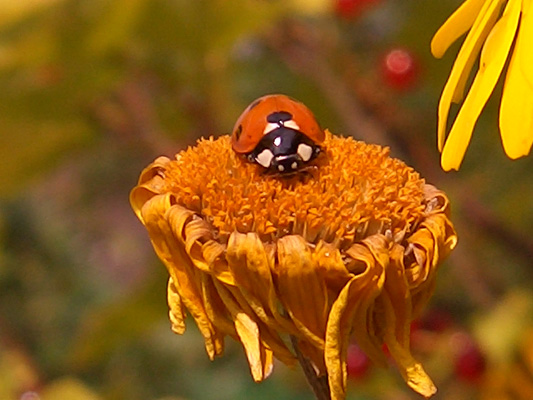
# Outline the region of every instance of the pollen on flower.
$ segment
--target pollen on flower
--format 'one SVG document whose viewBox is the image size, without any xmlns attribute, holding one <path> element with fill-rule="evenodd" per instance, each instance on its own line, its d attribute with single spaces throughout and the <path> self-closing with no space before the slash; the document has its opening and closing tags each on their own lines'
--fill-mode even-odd
<svg viewBox="0 0 533 400">
<path fill-rule="evenodd" d="M 320 240 L 338 244 L 343 248 L 373 233 L 387 233 L 394 236 L 415 226 L 424 216 L 424 181 L 414 170 L 398 160 L 390 157 L 388 149 L 345 138 L 327 135 L 323 153 L 308 171 L 287 178 L 265 173 L 257 166 L 248 162 L 233 152 L 228 136 L 217 139 L 202 140 L 194 147 L 180 153 L 176 160 L 169 163 L 165 169 L 164 190 L 174 193 L 177 203 L 205 217 L 212 226 L 218 238 L 225 241 L 234 230 L 242 233 L 255 232 L 263 239 L 271 241 L 288 234 L 300 234 L 309 242 L 316 243 Z"/>
</svg>

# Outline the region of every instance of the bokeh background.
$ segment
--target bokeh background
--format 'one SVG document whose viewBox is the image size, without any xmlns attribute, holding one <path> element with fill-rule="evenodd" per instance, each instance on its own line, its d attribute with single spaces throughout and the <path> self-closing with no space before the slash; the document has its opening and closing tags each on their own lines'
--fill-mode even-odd
<svg viewBox="0 0 533 400">
<path fill-rule="evenodd" d="M 308 104 L 323 126 L 337 133 L 392 147 L 390 152 L 418 170 L 426 179 L 449 194 L 460 242 L 455 252 L 441 268 L 437 290 L 426 315 L 412 326 L 412 348 L 440 389 L 434 399 L 533 399 L 532 279 L 533 275 L 533 156 L 512 162 L 504 157 L 497 128 L 498 88 L 479 122 L 460 173 L 442 173 L 436 148 L 436 106 L 458 45 L 440 61 L 429 54 L 430 37 L 461 1 L 355 0 L 0 0 L 0 400 L 48 400 L 309 399 L 312 395 L 300 372 L 276 364 L 273 375 L 262 384 L 253 383 L 240 345 L 229 340 L 225 356 L 210 363 L 195 325 L 190 320 L 186 334 L 178 337 L 170 331 L 166 301 L 166 272 L 152 251 L 146 232 L 129 208 L 128 195 L 142 169 L 159 155 L 171 156 L 203 136 L 216 136 L 230 132 L 238 115 L 251 100 L 266 93 L 284 92 Z M 373 368 L 354 344 L 349 355 L 349 400 L 416 399 L 394 369 Z"/>
</svg>

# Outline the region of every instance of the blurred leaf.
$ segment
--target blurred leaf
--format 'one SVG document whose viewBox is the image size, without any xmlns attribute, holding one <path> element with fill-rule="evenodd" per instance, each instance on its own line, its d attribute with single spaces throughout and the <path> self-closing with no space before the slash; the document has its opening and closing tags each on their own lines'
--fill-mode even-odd
<svg viewBox="0 0 533 400">
<path fill-rule="evenodd" d="M 87 39 L 87 50 L 92 53 L 102 54 L 109 50 L 116 50 L 122 47 L 130 40 L 135 29 L 142 18 L 146 7 L 147 0 L 115 0 L 111 1 L 107 1 L 103 10 L 99 10 L 98 17 L 93 19 L 97 23 Z"/>
<path fill-rule="evenodd" d="M 86 369 L 104 361 L 113 350 L 119 348 L 124 344 L 137 340 L 153 329 L 156 324 L 167 317 L 165 299 L 166 286 L 159 278 L 155 280 L 143 286 L 139 291 L 135 291 L 133 295 L 127 297 L 113 304 L 105 304 L 86 315 L 85 319 L 81 324 L 78 337 L 74 342 L 71 353 L 70 362 L 77 368 Z"/>
<path fill-rule="evenodd" d="M 31 14 L 42 11 L 48 7 L 65 0 L 19 0 L 15 1 L 11 0 L 0 0 L 0 28 L 9 24 L 17 22 Z"/>
<path fill-rule="evenodd" d="M 481 344 L 487 351 L 493 362 L 496 364 L 508 363 L 515 356 L 517 343 L 521 341 L 523 336 L 533 324 L 533 296 L 531 292 L 525 291 L 511 291 L 491 312 L 477 316 L 475 326 L 476 335 Z"/>
<path fill-rule="evenodd" d="M 51 383 L 44 388 L 40 394 L 40 400 L 65 400 L 69 399 L 74 400 L 99 400 L 102 398 L 98 396 L 84 384 L 76 378 L 70 377 L 64 377 Z"/>
<path fill-rule="evenodd" d="M 32 124 L 30 120 L 26 121 L 14 121 L 0 116 L 0 124 L 4 132 L 0 136 L 0 158 L 1 162 L 0 175 L 0 197 L 12 196 L 29 181 L 39 177 L 53 166 L 57 166 L 62 155 L 74 149 L 80 149 L 82 145 L 87 144 L 90 137 L 87 127 L 79 120 L 47 121 Z"/>
<path fill-rule="evenodd" d="M 19 349 L 13 347 L 11 348 L 0 349 L 0 399 L 10 399 L 14 397 L 16 393 L 27 388 L 36 386 L 38 382 L 38 375 L 26 354 L 25 354 Z"/>
</svg>

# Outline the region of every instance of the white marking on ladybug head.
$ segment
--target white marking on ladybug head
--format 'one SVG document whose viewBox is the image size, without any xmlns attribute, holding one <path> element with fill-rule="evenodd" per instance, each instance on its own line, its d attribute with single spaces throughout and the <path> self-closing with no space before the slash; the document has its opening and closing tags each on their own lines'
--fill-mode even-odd
<svg viewBox="0 0 533 400">
<path fill-rule="evenodd" d="M 291 168 L 293 169 L 297 169 L 298 165 L 296 161 L 295 161 L 291 164 Z"/>
<path fill-rule="evenodd" d="M 262 166 L 266 168 L 269 168 L 274 157 L 273 153 L 268 149 L 265 149 L 255 157 L 255 161 Z"/>
<path fill-rule="evenodd" d="M 298 124 L 293 120 L 288 120 L 290 121 L 283 121 L 282 124 L 285 127 L 290 128 L 296 130 L 300 130 L 300 128 Z"/>
<path fill-rule="evenodd" d="M 278 123 L 268 123 L 265 127 L 263 133 L 263 135 L 266 135 L 271 132 L 275 130 L 276 129 L 280 128 L 281 125 Z"/>
<path fill-rule="evenodd" d="M 284 166 L 280 164 L 279 166 L 278 164 L 278 169 L 281 173 L 282 172 L 285 170 Z"/>
<path fill-rule="evenodd" d="M 310 160 L 313 154 L 313 148 L 307 144 L 301 143 L 298 146 L 297 150 L 297 154 L 299 155 L 303 162 L 306 162 Z"/>
<path fill-rule="evenodd" d="M 274 146 L 279 147 L 281 144 L 282 140 L 281 136 L 276 136 L 278 137 L 275 137 L 273 142 Z"/>
</svg>

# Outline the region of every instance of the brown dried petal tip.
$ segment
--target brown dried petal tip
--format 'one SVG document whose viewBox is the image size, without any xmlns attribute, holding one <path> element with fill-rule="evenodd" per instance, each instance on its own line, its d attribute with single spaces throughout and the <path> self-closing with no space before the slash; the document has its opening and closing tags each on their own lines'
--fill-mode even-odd
<svg viewBox="0 0 533 400">
<path fill-rule="evenodd" d="M 306 171 L 287 177 L 264 174 L 259 166 L 247 162 L 232 151 L 229 136 L 199 141 L 197 145 L 178 154 L 174 161 L 162 156 L 144 170 L 130 196 L 131 206 L 148 231 L 155 251 L 169 271 L 168 297 L 172 327 L 176 333 L 184 332 L 186 310 L 191 314 L 204 338 L 207 352 L 211 359 L 223 352 L 225 335 L 229 335 L 243 344 L 254 380 L 261 381 L 271 374 L 274 356 L 288 365 L 296 361 L 287 343 L 288 334 L 296 338 L 300 352 L 311 361 L 320 374 L 328 374 L 332 399 L 344 399 L 346 387 L 346 353 L 349 342 L 354 339 L 374 362 L 385 366 L 387 360 L 382 350 L 385 343 L 408 385 L 427 398 L 437 391 L 420 364 L 410 355 L 409 326 L 432 295 L 438 263 L 456 246 L 456 235 L 449 217 L 449 202 L 444 193 L 425 183 L 416 171 L 390 156 L 386 148 L 335 136 L 327 132 L 322 153 Z"/>
</svg>

